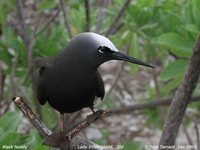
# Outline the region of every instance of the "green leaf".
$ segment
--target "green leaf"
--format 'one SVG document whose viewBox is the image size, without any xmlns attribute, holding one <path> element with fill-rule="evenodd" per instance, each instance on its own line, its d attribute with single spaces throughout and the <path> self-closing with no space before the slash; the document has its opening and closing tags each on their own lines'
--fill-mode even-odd
<svg viewBox="0 0 200 150">
<path fill-rule="evenodd" d="M 0 144 L 1 146 L 4 145 L 8 145 L 15 146 L 13 145 L 17 144 L 18 140 L 19 140 L 20 136 L 18 133 L 10 131 L 5 132 L 2 136 L 1 134 L 0 140 Z M 13 149 L 15 148 L 10 148 Z"/>
<path fill-rule="evenodd" d="M 175 78 L 174 79 L 167 83 L 167 85 L 163 86 L 165 87 L 161 89 L 161 93 L 163 93 L 165 95 L 172 91 L 173 90 L 178 87 L 183 79 L 183 76 L 179 77 L 179 76 Z"/>
<path fill-rule="evenodd" d="M 178 76 L 180 77 L 183 76 L 187 62 L 186 60 L 178 60 L 176 61 L 175 61 L 171 63 L 161 72 L 160 77 L 161 80 L 168 80 L 174 78 Z"/>
<path fill-rule="evenodd" d="M 12 62 L 12 57 L 8 51 L 7 48 L 3 48 L 1 45 L 3 43 L 0 42 L 0 51 L 1 55 L 0 56 L 0 60 L 5 62 L 10 68 L 7 69 L 10 69 L 11 68 Z"/>
<path fill-rule="evenodd" d="M 0 134 L 1 136 L 4 132 L 3 128 L 1 126 L 0 128 Z"/>
<path fill-rule="evenodd" d="M 198 27 L 194 24 L 186 24 L 185 27 L 186 30 L 192 33 L 198 34 L 199 30 L 198 32 Z"/>
<path fill-rule="evenodd" d="M 37 55 L 44 56 L 53 56 L 57 54 L 59 50 L 63 49 L 65 47 L 67 39 L 66 38 L 63 34 L 64 30 L 64 29 L 59 26 L 53 26 L 53 30 L 52 28 L 51 33 L 45 32 L 44 32 L 39 36 L 37 37 L 36 42 L 34 48 L 34 49 L 37 54 Z M 49 42 L 46 42 L 47 41 Z"/>
<path fill-rule="evenodd" d="M 38 6 L 38 9 L 41 11 L 48 10 L 54 8 L 57 4 L 55 0 L 44 0 L 40 2 Z"/>
<path fill-rule="evenodd" d="M 8 112 L 1 117 L 0 120 L 0 126 L 4 131 L 8 131 L 8 130 L 12 131 L 16 131 L 18 127 L 20 119 L 21 119 L 20 114 L 21 113 L 14 111 L 16 112 Z"/>
<path fill-rule="evenodd" d="M 35 129 L 31 129 L 29 133 L 29 137 L 26 138 L 28 139 L 26 139 L 24 144 L 27 145 L 33 149 L 38 150 L 49 150 L 50 148 L 44 145 L 43 144 L 43 139 Z"/>
<path fill-rule="evenodd" d="M 152 30 L 156 28 L 157 26 L 158 28 L 158 23 L 147 23 L 149 24 L 144 24 L 141 28 L 140 26 L 140 30 Z"/>
<path fill-rule="evenodd" d="M 4 6 L 2 1 L 0 1 L 0 23 L 3 24 L 6 22 L 6 13 L 7 13 L 5 9 L 5 6 Z"/>
<path fill-rule="evenodd" d="M 184 37 L 176 33 L 164 33 L 166 34 L 162 34 L 158 39 L 156 43 L 160 45 L 162 45 L 168 47 L 172 52 L 178 56 L 185 57 L 187 57 L 191 55 L 192 53 L 192 45 L 191 41 L 186 40 Z"/>
<path fill-rule="evenodd" d="M 199 16 L 200 10 L 200 1 L 198 0 L 194 0 L 190 2 L 192 3 L 190 7 L 192 8 L 192 16 L 194 20 L 194 25 L 195 23 L 198 27 L 200 24 L 200 20 Z"/>
<path fill-rule="evenodd" d="M 56 121 L 57 118 L 56 117 L 55 111 L 53 111 L 53 109 L 47 104 L 46 106 L 45 104 L 42 108 L 42 115 L 44 119 L 43 120 L 48 127 L 50 128 L 54 128 L 55 127 L 57 122 Z"/>
</svg>

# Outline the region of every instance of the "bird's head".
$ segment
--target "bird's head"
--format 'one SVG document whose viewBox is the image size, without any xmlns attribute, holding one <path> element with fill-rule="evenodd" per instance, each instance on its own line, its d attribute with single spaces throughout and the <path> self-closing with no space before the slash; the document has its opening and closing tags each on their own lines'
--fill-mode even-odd
<svg viewBox="0 0 200 150">
<path fill-rule="evenodd" d="M 85 32 L 75 36 L 69 44 L 70 47 L 74 47 L 69 49 L 73 49 L 73 51 L 77 51 L 82 54 L 81 58 L 86 58 L 86 59 L 96 63 L 96 66 L 98 66 L 107 61 L 112 60 L 121 60 L 144 66 L 153 68 L 153 66 L 147 63 L 132 57 L 125 54 L 119 51 L 111 41 L 107 38 L 101 35 L 95 33 L 89 32 Z"/>
</svg>

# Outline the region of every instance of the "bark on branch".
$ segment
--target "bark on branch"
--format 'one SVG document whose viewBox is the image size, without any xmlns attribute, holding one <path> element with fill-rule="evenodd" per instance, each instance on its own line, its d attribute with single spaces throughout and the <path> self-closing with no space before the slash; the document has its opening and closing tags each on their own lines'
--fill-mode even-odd
<svg viewBox="0 0 200 150">
<path fill-rule="evenodd" d="M 193 49 L 193 53 L 191 57 L 187 68 L 185 73 L 184 78 L 182 83 L 177 90 L 173 99 L 170 107 L 168 116 L 164 126 L 164 128 L 160 141 L 160 145 L 172 146 L 175 144 L 175 140 L 181 123 L 184 116 L 185 111 L 191 98 L 193 92 L 198 82 L 199 77 L 200 73 L 200 66 L 199 68 L 200 60 L 200 34 L 197 39 L 196 43 Z"/>
<path fill-rule="evenodd" d="M 126 114 L 134 111 L 137 110 L 149 109 L 154 108 L 158 106 L 164 105 L 168 105 L 170 104 L 172 100 L 170 99 L 159 99 L 161 100 L 156 100 L 149 103 L 142 104 L 138 104 L 120 109 L 122 108 L 112 110 L 108 112 L 103 111 L 99 111 L 87 119 L 84 120 L 75 127 L 69 132 L 63 135 L 68 139 L 72 139 L 72 140 L 69 145 L 72 150 L 77 148 L 77 146 L 86 145 L 88 146 L 91 145 L 94 147 L 99 147 L 96 144 L 86 139 L 76 136 L 77 135 L 90 125 L 90 124 L 103 117 L 119 114 Z M 52 131 L 47 128 L 42 122 L 39 118 L 39 117 L 34 114 L 30 107 L 24 99 L 20 97 L 14 97 L 13 100 L 14 102 L 19 108 L 22 111 L 26 118 L 28 118 L 30 122 L 45 139 L 46 139 L 44 143 L 49 146 L 59 147 L 63 145 L 66 141 L 68 145 L 68 141 L 60 140 L 60 135 L 59 133 L 53 134 Z M 191 99 L 191 102 L 195 102 L 199 100 L 200 100 L 200 96 L 196 96 Z"/>
<path fill-rule="evenodd" d="M 22 0 L 17 0 L 16 2 L 17 12 L 19 23 L 19 33 L 21 37 L 25 47 L 27 54 L 27 60 L 28 64 L 29 74 L 31 78 L 32 84 L 33 94 L 34 98 L 36 98 L 36 94 L 33 92 L 36 91 L 36 76 L 34 63 L 33 58 L 33 51 L 32 44 L 27 32 L 27 27 L 25 23 L 25 18 L 23 9 L 23 5 Z M 39 115 L 41 115 L 41 112 L 39 103 L 36 100 L 35 102 L 36 108 Z"/>
<path fill-rule="evenodd" d="M 164 99 L 160 99 L 156 100 L 146 103 L 140 104 L 136 104 L 132 106 L 123 107 L 123 108 L 114 109 L 110 111 L 110 115 L 119 114 L 125 114 L 130 113 L 137 110 L 151 109 L 161 106 L 170 105 L 172 101 L 172 99 L 171 98 L 168 98 Z M 191 98 L 190 102 L 195 102 L 200 100 L 200 96 L 195 96 Z"/>
<path fill-rule="evenodd" d="M 57 148 L 68 149 L 65 147 L 67 147 L 71 150 L 77 150 L 77 146 L 78 146 L 84 145 L 91 146 L 91 150 L 96 150 L 100 149 L 97 144 L 87 140 L 80 137 L 76 137 L 76 135 L 77 135 L 85 129 L 91 124 L 98 120 L 99 119 L 107 115 L 108 113 L 102 110 L 100 110 L 94 113 L 80 123 L 70 131 L 67 133 L 54 133 L 45 126 L 42 122 L 37 115 L 34 114 L 30 107 L 25 100 L 21 97 L 15 97 L 12 99 L 14 103 L 15 103 L 25 116 L 27 118 L 28 118 L 30 122 L 35 128 L 44 138 L 45 139 L 44 144 L 48 146 L 57 147 Z"/>
</svg>

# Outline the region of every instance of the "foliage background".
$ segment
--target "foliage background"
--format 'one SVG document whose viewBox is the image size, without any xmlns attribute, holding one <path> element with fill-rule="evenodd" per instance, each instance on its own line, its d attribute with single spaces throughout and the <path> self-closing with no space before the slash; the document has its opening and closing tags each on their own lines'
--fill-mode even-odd
<svg viewBox="0 0 200 150">
<path fill-rule="evenodd" d="M 200 0 L 132 0 L 109 34 L 108 33 L 109 28 L 126 1 L 116 0 L 94 0 L 89 2 L 90 8 L 90 31 L 108 35 L 109 38 L 117 47 L 123 51 L 127 51 L 130 55 L 151 63 L 156 67 L 153 71 L 142 67 L 114 61 L 104 64 L 101 69 L 107 93 L 106 100 L 97 107 L 107 109 L 121 108 L 138 103 L 149 103 L 156 99 L 169 98 L 173 96 L 174 92 L 182 80 L 187 63 L 192 51 L 195 40 L 200 30 Z M 12 0 L 0 0 L 0 76 L 3 82 L 0 82 L 0 104 L 1 108 L 0 129 L 0 145 L 19 144 L 24 144 L 29 146 L 33 149 L 48 149 L 47 147 L 41 146 L 42 140 L 38 134 L 23 117 L 17 108 L 12 104 L 11 100 L 13 96 L 19 95 L 27 98 L 32 107 L 40 110 L 43 119 L 49 128 L 57 128 L 57 113 L 47 105 L 39 109 L 34 100 L 32 82 L 29 72 L 29 63 L 27 57 L 27 51 L 20 34 L 20 25 L 16 8 L 16 1 Z M 99 132 L 100 138 L 90 139 L 100 144 L 124 144 L 126 149 L 143 149 L 145 144 L 158 144 L 160 133 L 168 108 L 163 106 L 153 109 L 146 109 L 128 114 L 112 116 L 104 122 L 100 121 L 90 128 Z M 34 57 L 39 56 L 45 57 L 54 55 L 64 48 L 70 40 L 69 31 L 66 26 L 66 19 L 59 0 L 28 0 L 23 2 L 23 9 L 25 17 L 25 23 L 27 26 L 27 34 L 30 39 Z M 80 0 L 64 0 L 64 6 L 67 12 L 67 21 L 73 35 L 83 32 L 87 30 L 88 21 L 85 14 L 85 2 Z M 197 134 L 199 123 L 199 102 L 192 103 L 186 113 L 183 125 L 180 135 L 187 136 L 183 144 L 199 144 L 199 139 L 191 133 Z M 111 125 L 120 131 L 120 135 L 113 130 L 103 124 Z M 194 92 L 194 95 L 200 95 L 200 84 Z M 89 130 L 86 130 L 82 135 L 87 137 Z M 120 120 L 128 124 L 121 127 Z M 136 120 L 136 122 L 130 123 L 126 118 L 130 120 Z M 117 78 L 117 83 L 113 86 L 113 81 Z M 120 78 L 116 76 L 118 70 L 120 73 Z M 154 138 L 149 143 L 147 142 L 149 138 Z M 191 125 L 195 125 L 195 128 L 191 128 Z M 113 136 L 119 137 L 116 140 Z M 88 113 L 86 109 L 82 111 Z M 112 91 L 108 92 L 111 87 Z"/>
</svg>

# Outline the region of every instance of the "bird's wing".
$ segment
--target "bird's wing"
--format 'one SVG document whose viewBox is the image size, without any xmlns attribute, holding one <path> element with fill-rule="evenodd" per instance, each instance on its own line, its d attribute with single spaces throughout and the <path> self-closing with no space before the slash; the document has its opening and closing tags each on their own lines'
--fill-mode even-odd
<svg viewBox="0 0 200 150">
<path fill-rule="evenodd" d="M 42 76 L 47 66 L 47 62 L 45 58 L 39 57 L 37 57 L 34 59 L 36 67 L 40 68 L 39 71 L 38 77 L 36 83 L 36 95 L 38 100 L 40 104 L 44 105 L 48 99 L 48 98 L 45 93 L 45 88 L 42 78 Z"/>
<path fill-rule="evenodd" d="M 38 83 L 36 91 L 37 98 L 40 104 L 43 105 L 46 103 L 47 99 L 45 95 L 45 92 L 43 87 L 41 83 Z"/>
<path fill-rule="evenodd" d="M 96 95 L 97 97 L 101 97 L 101 101 L 103 98 L 105 93 L 103 80 L 102 79 L 100 74 L 97 70 L 97 82 Z"/>
</svg>

